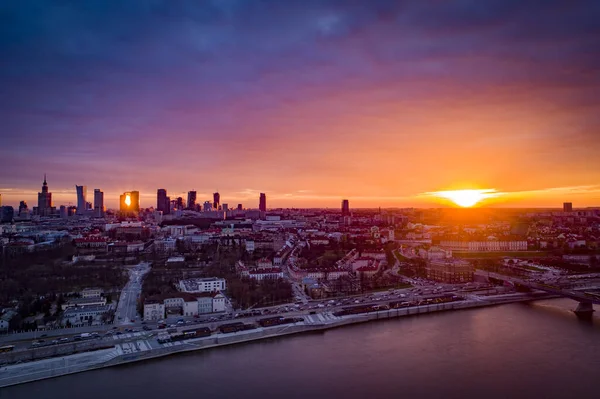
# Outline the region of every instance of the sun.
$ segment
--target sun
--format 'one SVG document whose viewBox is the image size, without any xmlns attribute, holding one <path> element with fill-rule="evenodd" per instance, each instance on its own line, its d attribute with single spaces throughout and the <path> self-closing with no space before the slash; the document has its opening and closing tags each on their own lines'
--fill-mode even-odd
<svg viewBox="0 0 600 399">
<path fill-rule="evenodd" d="M 130 206 L 131 204 L 131 198 L 129 194 L 127 194 L 124 201 L 127 206 Z"/>
<path fill-rule="evenodd" d="M 467 189 L 465 190 L 457 190 L 441 191 L 430 193 L 430 194 L 440 198 L 448 199 L 457 205 L 464 208 L 473 207 L 483 200 L 489 198 L 498 196 L 498 193 L 493 189 Z"/>
</svg>

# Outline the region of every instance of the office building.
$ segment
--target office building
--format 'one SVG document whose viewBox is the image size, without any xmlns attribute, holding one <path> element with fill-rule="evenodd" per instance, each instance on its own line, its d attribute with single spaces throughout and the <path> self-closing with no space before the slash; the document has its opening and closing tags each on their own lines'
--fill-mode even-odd
<svg viewBox="0 0 600 399">
<path fill-rule="evenodd" d="M 228 212 L 229 208 L 228 209 L 228 204 L 226 203 L 225 202 L 222 206 L 223 213 L 224 212 Z"/>
<path fill-rule="evenodd" d="M 104 201 L 104 193 L 99 189 L 95 189 L 94 192 L 94 216 L 97 217 L 104 217 L 105 212 Z"/>
<path fill-rule="evenodd" d="M 83 215 L 86 213 L 87 207 L 87 200 L 86 202 L 87 194 L 87 187 L 85 186 L 80 186 L 76 185 L 77 199 L 77 215 Z"/>
<path fill-rule="evenodd" d="M 48 185 L 46 179 L 46 175 L 44 175 L 44 179 L 42 187 L 42 191 L 38 193 L 38 204 L 37 211 L 38 215 L 43 216 L 49 216 L 53 213 L 52 204 L 52 194 L 49 190 Z"/>
<path fill-rule="evenodd" d="M 164 189 L 158 189 L 157 192 L 157 209 L 158 211 L 162 211 L 163 215 L 166 215 L 170 213 L 170 197 L 167 196 L 167 191 Z"/>
<path fill-rule="evenodd" d="M 20 215 L 26 211 L 28 211 L 28 206 L 26 202 L 27 201 L 20 201 L 19 208 L 19 212 L 18 210 L 19 215 Z"/>
<path fill-rule="evenodd" d="M 197 195 L 196 191 L 189 191 L 187 197 L 187 208 L 191 210 L 195 210 L 196 206 Z"/>
<path fill-rule="evenodd" d="M 205 201 L 204 204 L 203 208 L 204 212 L 208 212 L 212 211 L 213 204 L 209 201 Z"/>
<path fill-rule="evenodd" d="M 573 210 L 572 203 L 570 202 L 567 202 L 563 203 L 563 211 L 566 212 L 572 212 Z"/>
<path fill-rule="evenodd" d="M 266 204 L 266 194 L 264 193 L 260 193 L 259 204 L 259 210 L 262 212 L 266 212 L 267 207 Z"/>
<path fill-rule="evenodd" d="M 243 210 L 242 204 L 238 204 L 237 206 L 237 210 L 239 211 Z"/>
<path fill-rule="evenodd" d="M 120 197 L 120 211 L 122 215 L 128 216 L 137 215 L 139 212 L 140 207 L 139 198 L 139 191 L 132 191 L 123 193 Z"/>
<path fill-rule="evenodd" d="M 183 210 L 185 207 L 182 197 L 177 197 L 176 202 L 175 208 L 178 210 Z"/>
<path fill-rule="evenodd" d="M 13 221 L 14 215 L 14 208 L 11 206 L 3 206 L 1 207 L 0 208 L 0 222 L 5 223 L 9 223 Z"/>
<path fill-rule="evenodd" d="M 349 200 L 345 199 L 343 201 L 342 199 L 342 204 L 341 208 L 342 216 L 350 216 Z"/>
<path fill-rule="evenodd" d="M 214 209 L 218 210 L 219 209 L 220 201 L 220 195 L 218 192 L 214 192 L 216 193 L 213 193 L 213 205 Z"/>
<path fill-rule="evenodd" d="M 65 205 L 61 205 L 60 208 L 60 218 L 63 219 L 67 219 L 68 217 L 68 210 L 66 206 Z"/>
</svg>

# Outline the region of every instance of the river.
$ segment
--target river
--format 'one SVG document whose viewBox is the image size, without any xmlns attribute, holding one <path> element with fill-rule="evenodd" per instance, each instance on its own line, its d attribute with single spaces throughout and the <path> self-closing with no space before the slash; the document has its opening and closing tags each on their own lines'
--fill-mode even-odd
<svg viewBox="0 0 600 399">
<path fill-rule="evenodd" d="M 571 311 L 577 303 L 567 299 L 557 299 L 525 304 L 516 304 L 403 318 L 356 325 L 312 334 L 284 337 L 276 339 L 185 354 L 139 363 L 104 369 L 0 389 L 0 398 L 79 399 L 164 398 L 168 399 L 205 398 L 430 398 L 557 398 L 598 397 L 600 393 L 600 318 L 596 315 L 591 322 L 579 322 Z"/>
</svg>

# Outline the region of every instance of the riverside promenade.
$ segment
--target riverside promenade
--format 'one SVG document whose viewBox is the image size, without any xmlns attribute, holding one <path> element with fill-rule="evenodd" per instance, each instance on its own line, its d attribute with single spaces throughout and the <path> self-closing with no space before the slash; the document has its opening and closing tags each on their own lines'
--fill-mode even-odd
<svg viewBox="0 0 600 399">
<path fill-rule="evenodd" d="M 534 298 L 523 294 L 504 295 L 465 300 L 461 301 L 378 311 L 356 315 L 336 316 L 329 311 L 303 316 L 303 320 L 295 323 L 226 334 L 217 333 L 207 337 L 190 339 L 182 341 L 159 344 L 153 339 L 117 344 L 112 348 L 18 364 L 10 365 L 0 368 L 0 387 L 19 384 L 107 367 L 171 355 L 179 353 L 219 347 L 294 334 L 319 331 L 353 324 L 436 312 L 467 309 L 540 299 L 549 299 L 557 296 L 542 294 Z"/>
</svg>

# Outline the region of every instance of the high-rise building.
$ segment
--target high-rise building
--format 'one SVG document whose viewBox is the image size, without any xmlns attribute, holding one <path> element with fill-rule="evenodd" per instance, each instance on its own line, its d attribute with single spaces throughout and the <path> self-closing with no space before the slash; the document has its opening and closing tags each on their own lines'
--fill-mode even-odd
<svg viewBox="0 0 600 399">
<path fill-rule="evenodd" d="M 2 207 L 2 194 L 0 194 L 0 207 Z"/>
<path fill-rule="evenodd" d="M 163 216 L 170 213 L 170 197 L 167 196 L 167 191 L 164 189 L 158 189 L 157 192 L 157 210 L 163 212 Z"/>
<path fill-rule="evenodd" d="M 266 204 L 266 194 L 264 193 L 260 193 L 259 204 L 259 210 L 262 212 L 266 212 L 267 207 Z"/>
<path fill-rule="evenodd" d="M 187 208 L 191 210 L 195 210 L 196 204 L 197 195 L 196 191 L 189 191 L 187 197 Z"/>
<path fill-rule="evenodd" d="M 0 222 L 9 223 L 13 221 L 14 215 L 14 208 L 11 206 L 4 206 L 0 207 Z"/>
<path fill-rule="evenodd" d="M 204 212 L 208 212 L 212 211 L 213 205 L 210 201 L 205 201 L 203 205 L 204 206 L 203 208 Z"/>
<path fill-rule="evenodd" d="M 104 203 L 104 193 L 99 189 L 95 189 L 94 192 L 94 216 L 97 217 L 104 217 L 105 210 Z"/>
<path fill-rule="evenodd" d="M 123 193 L 120 197 L 120 210 L 121 214 L 128 216 L 133 215 L 138 215 L 140 208 L 139 195 L 139 191 L 132 191 Z"/>
<path fill-rule="evenodd" d="M 37 211 L 38 215 L 43 216 L 47 216 L 51 215 L 53 210 L 52 207 L 52 194 L 53 193 L 49 192 L 48 185 L 46 179 L 46 175 L 44 175 L 44 179 L 42 187 L 42 191 L 38 193 L 38 204 Z"/>
<path fill-rule="evenodd" d="M 87 192 L 87 186 L 80 186 L 76 185 L 77 199 L 77 215 L 84 215 L 86 212 L 87 208 L 86 204 Z"/>
<path fill-rule="evenodd" d="M 237 210 L 239 211 L 243 210 L 242 204 L 241 203 L 237 205 Z"/>
<path fill-rule="evenodd" d="M 176 209 L 179 210 L 183 210 L 185 206 L 182 197 L 177 197 L 176 202 Z"/>
<path fill-rule="evenodd" d="M 63 219 L 67 219 L 68 217 L 68 210 L 66 206 L 65 205 L 61 205 L 60 208 L 60 218 Z"/>
<path fill-rule="evenodd" d="M 563 203 L 563 211 L 566 212 L 572 212 L 573 210 L 572 203 L 570 202 L 567 202 Z"/>
<path fill-rule="evenodd" d="M 18 213 L 19 213 L 20 216 L 23 212 L 28 210 L 28 206 L 26 202 L 27 201 L 20 201 Z"/>
<path fill-rule="evenodd" d="M 229 208 L 228 209 L 228 205 L 229 204 L 225 203 L 223 204 L 222 205 L 222 209 L 224 212 L 228 212 Z"/>
<path fill-rule="evenodd" d="M 216 193 L 213 193 L 213 208 L 218 210 L 219 209 L 220 201 L 220 195 L 218 192 L 214 192 Z"/>
<path fill-rule="evenodd" d="M 343 199 L 341 208 L 342 216 L 350 216 L 349 200 L 345 199 Z"/>
</svg>

